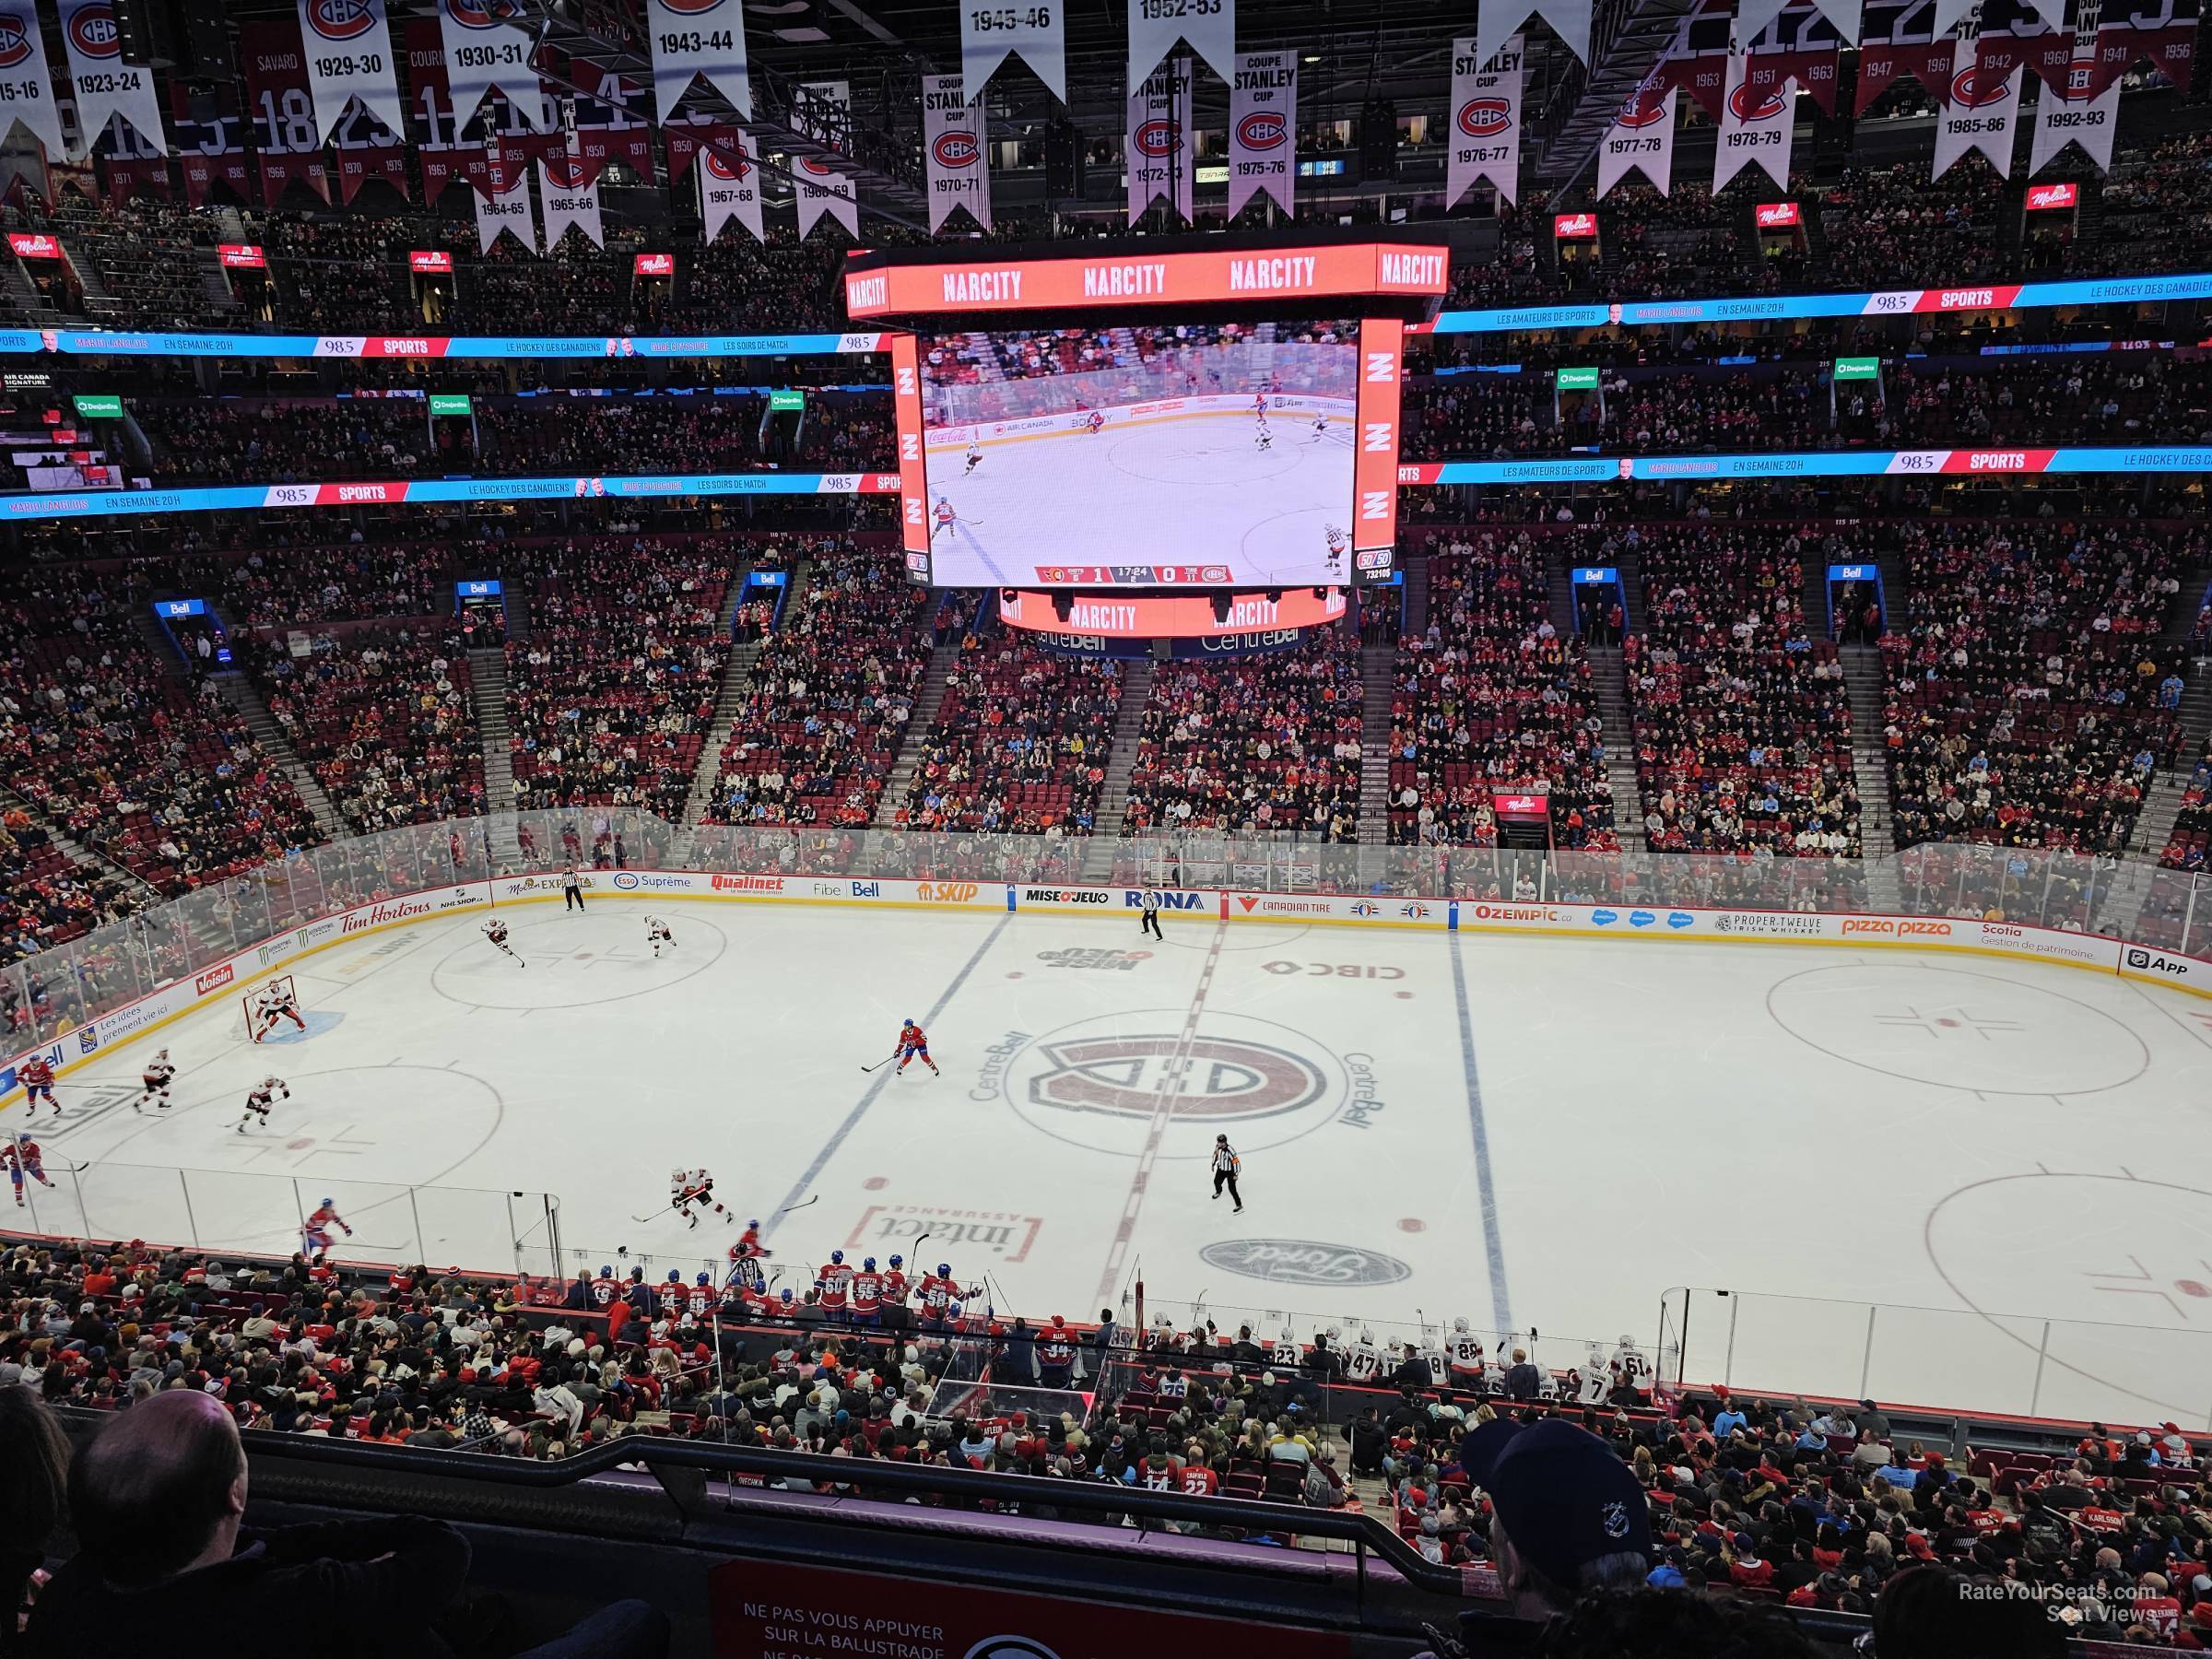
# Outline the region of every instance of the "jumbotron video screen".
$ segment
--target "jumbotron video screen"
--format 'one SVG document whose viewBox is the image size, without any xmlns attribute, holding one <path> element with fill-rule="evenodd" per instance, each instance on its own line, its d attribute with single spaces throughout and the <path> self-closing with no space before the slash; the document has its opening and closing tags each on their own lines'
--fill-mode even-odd
<svg viewBox="0 0 2212 1659">
<path fill-rule="evenodd" d="M 935 583 L 953 586 L 1139 581 L 1172 584 L 1342 584 L 1349 580 L 1355 502 L 1355 451 L 1359 324 L 1324 323 L 1220 323 L 925 335 L 919 339 L 930 548 Z"/>
</svg>

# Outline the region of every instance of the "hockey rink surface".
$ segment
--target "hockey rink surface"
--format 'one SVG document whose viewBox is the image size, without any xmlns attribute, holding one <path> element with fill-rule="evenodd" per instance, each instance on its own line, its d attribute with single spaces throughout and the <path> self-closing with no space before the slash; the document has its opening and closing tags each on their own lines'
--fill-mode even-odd
<svg viewBox="0 0 2212 1659">
<path fill-rule="evenodd" d="M 1145 1279 L 1148 1311 L 1298 1330 L 1370 1324 L 1382 1341 L 1464 1317 L 1480 1333 L 1541 1331 L 1536 1358 L 1563 1369 L 1595 1341 L 1680 1342 L 1662 1293 L 1683 1285 L 1737 1292 L 1690 1299 L 1689 1379 L 1915 1403 L 2206 1427 L 2212 1409 L 2212 1002 L 2055 965 L 1844 948 L 1542 939 L 1171 918 L 1158 945 L 1122 917 L 869 911 L 748 903 L 665 905 L 677 948 L 653 960 L 638 902 L 596 899 L 582 916 L 540 904 L 508 911 L 522 967 L 497 953 L 470 911 L 324 949 L 293 967 L 310 1030 L 253 1046 L 235 1001 L 221 1001 L 62 1079 L 65 1118 L 36 1123 L 58 1189 L 35 1193 L 37 1230 L 286 1253 L 305 1209 L 330 1195 L 358 1230 L 347 1254 L 497 1270 L 546 1238 L 524 1194 L 556 1194 L 568 1272 L 637 1262 L 692 1277 L 735 1234 L 662 1215 L 672 1165 L 706 1165 L 738 1218 L 762 1218 L 784 1286 L 804 1286 L 830 1250 L 952 1266 L 1007 1312 L 1092 1318 Z M 170 1114 L 135 1113 L 139 1063 L 165 1045 L 180 1068 Z M 877 1069 L 906 1017 L 924 1024 L 943 1076 Z M 1220 1133 L 1241 1153 L 1245 1213 L 1208 1197 L 1207 1153 Z M 234 1131 L 246 1088 L 272 1071 L 292 1087 L 268 1129 Z"/>
<path fill-rule="evenodd" d="M 1319 402 L 1303 400 L 1270 416 L 1271 447 L 1260 450 L 1251 412 L 1189 415 L 1108 427 L 1099 432 L 1049 433 L 982 440 L 982 460 L 972 474 L 965 474 L 965 444 L 929 447 L 927 461 L 928 499 L 951 502 L 959 522 L 933 539 L 935 581 L 942 586 L 1039 581 L 1040 567 L 1179 563 L 1174 547 L 1205 545 L 1226 568 L 1226 584 L 1342 582 L 1347 566 L 1327 564 L 1328 528 L 1348 533 L 1354 503 L 1351 404 L 1334 400 L 1328 431 L 1316 433 L 1311 411 Z"/>
</svg>

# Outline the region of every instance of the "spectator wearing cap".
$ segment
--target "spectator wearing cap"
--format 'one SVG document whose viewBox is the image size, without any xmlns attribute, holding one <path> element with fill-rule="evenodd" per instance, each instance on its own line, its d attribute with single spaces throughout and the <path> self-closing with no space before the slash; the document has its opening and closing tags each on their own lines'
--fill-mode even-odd
<svg viewBox="0 0 2212 1659">
<path fill-rule="evenodd" d="M 1646 1499 L 1632 1472 L 1602 1439 L 1577 1426 L 1554 1418 L 1527 1427 L 1501 1419 L 1481 1426 L 1463 1442 L 1462 1464 L 1474 1484 L 1488 1496 L 1493 1513 L 1488 1547 L 1503 1589 L 1521 1618 L 1536 1618 L 1563 1611 L 1589 1591 L 1628 1590 L 1642 1584 L 1651 1569 L 1652 1541 Z"/>
</svg>

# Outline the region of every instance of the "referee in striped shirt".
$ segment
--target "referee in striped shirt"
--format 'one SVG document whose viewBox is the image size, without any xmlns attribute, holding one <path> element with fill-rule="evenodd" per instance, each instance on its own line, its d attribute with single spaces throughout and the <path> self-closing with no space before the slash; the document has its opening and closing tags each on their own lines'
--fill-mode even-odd
<svg viewBox="0 0 2212 1659">
<path fill-rule="evenodd" d="M 1241 1213 L 1243 1207 L 1237 1182 L 1237 1175 L 1241 1160 L 1223 1135 L 1218 1135 L 1212 1154 L 1211 1166 L 1213 1172 L 1213 1198 L 1218 1199 L 1226 1186 L 1234 1203 L 1234 1213 Z"/>
</svg>

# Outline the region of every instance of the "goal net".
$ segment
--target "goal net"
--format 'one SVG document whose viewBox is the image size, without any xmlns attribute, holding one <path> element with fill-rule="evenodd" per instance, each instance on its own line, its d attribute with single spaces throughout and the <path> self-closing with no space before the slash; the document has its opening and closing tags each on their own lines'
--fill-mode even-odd
<svg viewBox="0 0 2212 1659">
<path fill-rule="evenodd" d="M 279 975 L 249 989 L 241 998 L 244 1032 L 249 1040 L 258 1040 L 263 1032 L 259 1007 L 264 993 L 275 988 L 290 999 L 295 1007 L 300 1006 L 293 979 L 288 975 Z M 279 1018 L 277 1031 L 297 1030 L 288 1018 Z"/>
</svg>

